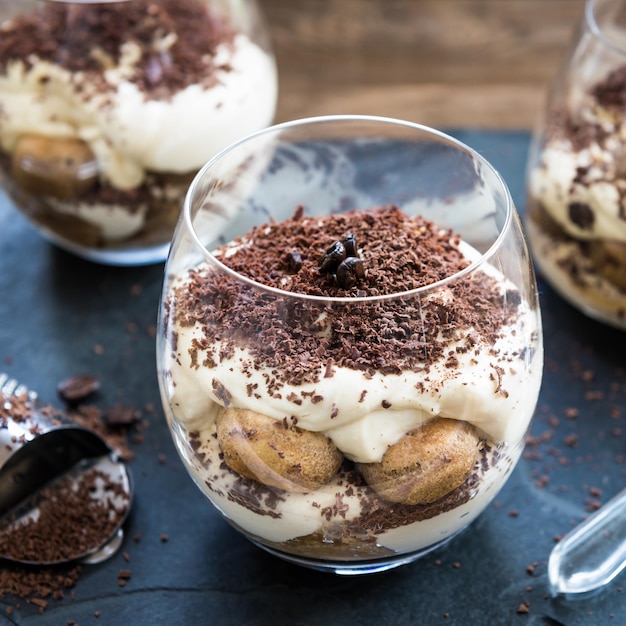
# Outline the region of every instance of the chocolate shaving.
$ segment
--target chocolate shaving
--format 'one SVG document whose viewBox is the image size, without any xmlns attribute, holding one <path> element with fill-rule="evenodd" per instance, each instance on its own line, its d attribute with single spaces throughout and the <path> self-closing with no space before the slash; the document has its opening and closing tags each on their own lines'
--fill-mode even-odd
<svg viewBox="0 0 626 626">
<path fill-rule="evenodd" d="M 83 400 L 100 389 L 100 380 L 95 376 L 83 374 L 84 375 L 76 375 L 60 382 L 56 388 L 61 398 L 67 402 L 75 402 Z"/>
<path fill-rule="evenodd" d="M 392 299 L 334 303 L 272 295 L 205 267 L 191 270 L 186 283 L 172 292 L 169 305 L 180 326 L 200 326 L 205 337 L 220 339 L 220 352 L 213 351 L 210 342 L 204 342 L 209 363 L 231 356 L 236 348 L 245 346 L 254 358 L 250 368 L 268 367 L 274 377 L 267 385 L 276 393 L 283 384 L 297 385 L 314 382 L 333 374 L 335 365 L 365 372 L 398 373 L 403 370 L 421 371 L 440 358 L 452 340 L 471 350 L 478 335 L 491 344 L 497 340 L 503 324 L 514 320 L 520 300 L 504 294 L 498 281 L 479 270 L 449 284 L 453 306 L 435 297 L 426 300 L 407 293 Z M 424 219 L 406 216 L 394 205 L 366 210 L 332 215 L 327 218 L 290 220 L 256 227 L 249 235 L 255 246 L 239 245 L 235 254 L 221 254 L 220 261 L 256 282 L 286 291 L 322 297 L 377 296 L 407 292 L 450 277 L 470 264 L 459 248 L 459 237 Z M 343 289 L 318 272 L 318 263 L 328 249 L 328 241 L 343 238 L 348 231 L 357 237 L 367 269 L 356 290 Z M 289 274 L 284 265 L 284 249 L 302 249 L 302 265 L 297 274 Z"/>
<path fill-rule="evenodd" d="M 120 404 L 116 404 L 107 409 L 103 414 L 102 417 L 105 423 L 109 425 L 113 425 L 117 426 L 122 425 L 130 425 L 136 423 L 139 419 L 141 415 L 140 411 L 133 407 Z"/>
<path fill-rule="evenodd" d="M 579 202 L 571 202 L 568 207 L 568 214 L 571 221 L 582 229 L 588 230 L 592 228 L 594 223 L 595 217 L 592 209 L 588 204 Z"/>
<path fill-rule="evenodd" d="M 591 92 L 598 102 L 599 105 L 609 108 L 616 108 L 622 111 L 626 108 L 626 66 L 622 66 L 608 74 L 606 78 L 595 86 Z"/>
</svg>

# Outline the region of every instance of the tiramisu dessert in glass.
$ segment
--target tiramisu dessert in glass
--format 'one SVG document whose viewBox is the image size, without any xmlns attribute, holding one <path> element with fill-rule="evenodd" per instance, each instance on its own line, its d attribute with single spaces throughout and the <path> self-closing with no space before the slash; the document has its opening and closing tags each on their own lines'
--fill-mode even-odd
<svg viewBox="0 0 626 626">
<path fill-rule="evenodd" d="M 533 137 L 527 171 L 527 209 L 525 221 L 531 249 L 539 271 L 565 299 L 591 317 L 621 329 L 626 329 L 626 27 L 626 2 L 612 0 L 588 0 L 580 35 L 551 89 L 545 116 Z"/>
<path fill-rule="evenodd" d="M 95 2 L 88 0 L 21 1 L 0 3 L 0 182 L 14 202 L 50 241 L 84 258 L 108 264 L 134 265 L 164 261 L 189 182 L 210 157 L 241 137 L 267 126 L 273 120 L 277 94 L 277 74 L 274 58 L 268 46 L 266 30 L 254 0 L 242 4 L 233 0 L 126 0 Z"/>
<path fill-rule="evenodd" d="M 309 567 L 339 573 L 376 572 L 410 562 L 452 538 L 471 523 L 498 493 L 518 461 L 537 400 L 542 376 L 542 337 L 534 275 L 513 203 L 504 182 L 483 158 L 466 146 L 439 132 L 405 121 L 357 116 L 336 116 L 295 121 L 265 129 L 229 147 L 205 166 L 190 187 L 168 258 L 159 320 L 158 373 L 166 416 L 178 451 L 193 480 L 223 516 L 252 541 L 277 556 Z"/>
</svg>

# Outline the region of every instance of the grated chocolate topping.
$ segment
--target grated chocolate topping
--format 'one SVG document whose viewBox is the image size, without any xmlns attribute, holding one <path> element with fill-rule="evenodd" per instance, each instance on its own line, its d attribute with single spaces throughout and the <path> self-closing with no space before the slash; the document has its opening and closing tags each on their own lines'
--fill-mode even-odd
<svg viewBox="0 0 626 626">
<path fill-rule="evenodd" d="M 616 108 L 621 111 L 626 107 L 626 66 L 621 66 L 608 74 L 605 79 L 596 84 L 593 88 L 591 92 L 598 102 L 599 105 L 609 108 Z"/>
<path fill-rule="evenodd" d="M 582 151 L 590 145 L 595 143 L 602 145 L 610 135 L 607 129 L 596 123 L 591 122 L 588 118 L 582 118 L 579 112 L 564 105 L 550 110 L 546 121 L 546 137 L 550 140 L 567 139 L 571 144 L 574 151 Z M 585 171 L 579 170 L 577 174 L 577 182 L 584 183 Z"/>
<path fill-rule="evenodd" d="M 587 115 L 582 115 L 578 110 L 572 110 L 566 106 L 560 106 L 550 111 L 546 132 L 549 138 L 557 138 L 564 137 L 570 140 L 574 150 L 580 151 L 592 144 L 596 143 L 603 146 L 612 133 L 600 120 L 592 122 Z M 604 79 L 593 84 L 588 90 L 588 94 L 598 106 L 618 113 L 620 117 L 626 106 L 626 66 L 621 66 L 609 73 Z"/>
<path fill-rule="evenodd" d="M 98 85 L 101 90 L 111 89 L 104 79 L 104 72 L 110 65 L 117 66 L 123 53 L 123 45 L 131 41 L 139 46 L 140 56 L 131 78 L 150 98 L 163 98 L 192 84 L 201 84 L 207 88 L 215 83 L 215 54 L 218 44 L 231 41 L 235 33 L 226 22 L 203 3 L 196 0 L 134 0 L 129 2 L 87 4 L 47 2 L 35 12 L 21 16 L 3 24 L 0 30 L 0 67 L 5 68 L 10 60 L 22 60 L 29 68 L 33 63 L 33 58 L 53 62 L 72 72 L 86 73 L 89 83 Z M 218 69 L 229 70 L 228 66 L 224 65 Z"/>
<path fill-rule="evenodd" d="M 195 366 L 210 366 L 231 355 L 237 347 L 246 347 L 252 356 L 251 368 L 270 368 L 273 378 L 267 386 L 277 392 L 283 384 L 297 385 L 316 381 L 332 375 L 335 367 L 345 367 L 369 373 L 397 374 L 404 370 L 424 371 L 436 360 L 445 358 L 450 369 L 457 363 L 449 347 L 451 340 L 460 342 L 455 351 L 474 351 L 479 340 L 492 346 L 501 335 L 503 324 L 514 321 L 521 299 L 516 291 L 503 291 L 501 283 L 479 270 L 449 284 L 447 293 L 436 293 L 426 298 L 406 292 L 446 278 L 469 266 L 459 247 L 460 237 L 420 217 L 409 217 L 392 205 L 312 219 L 304 216 L 299 208 L 291 219 L 254 228 L 247 236 L 216 252 L 225 265 L 256 282 L 288 292 L 327 297 L 348 296 L 348 302 L 332 302 L 290 298 L 288 294 L 273 294 L 206 266 L 190 270 L 187 280 L 175 287 L 170 302 L 171 312 L 182 327 L 201 326 L 205 339 L 197 340 L 191 356 Z M 349 234 L 355 235 L 365 272 L 354 287 L 343 289 L 331 276 L 319 272 L 319 262 L 332 242 Z M 405 294 L 389 300 L 349 300 L 356 298 L 394 294 Z M 296 273 L 290 259 L 297 250 L 301 265 Z M 208 355 L 204 363 L 198 363 L 199 350 L 206 350 Z M 214 346 L 220 340 L 219 354 Z"/>
</svg>

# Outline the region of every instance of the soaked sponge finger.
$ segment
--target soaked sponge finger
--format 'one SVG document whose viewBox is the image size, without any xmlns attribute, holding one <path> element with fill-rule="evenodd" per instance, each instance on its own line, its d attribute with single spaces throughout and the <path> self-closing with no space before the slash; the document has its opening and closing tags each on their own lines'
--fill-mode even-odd
<svg viewBox="0 0 626 626">
<path fill-rule="evenodd" d="M 277 420 L 247 409 L 230 408 L 221 410 L 216 419 L 218 441 L 228 467 L 239 474 L 267 485 L 288 491 L 305 493 L 316 489 L 330 481 L 342 464 L 343 456 L 330 439 L 321 433 L 303 430 L 286 420 Z"/>
<path fill-rule="evenodd" d="M 396 443 L 390 446 L 379 463 L 358 464 L 358 468 L 367 483 L 385 500 L 412 505 L 417 504 L 428 504 L 436 501 L 463 484 L 477 461 L 481 445 L 481 440 L 474 428 L 468 423 L 452 419 L 436 418 L 407 433 Z"/>
</svg>

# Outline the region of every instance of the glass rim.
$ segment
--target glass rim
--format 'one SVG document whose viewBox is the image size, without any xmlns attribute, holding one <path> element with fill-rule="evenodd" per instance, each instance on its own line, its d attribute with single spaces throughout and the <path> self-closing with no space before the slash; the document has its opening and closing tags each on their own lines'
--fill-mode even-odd
<svg viewBox="0 0 626 626">
<path fill-rule="evenodd" d="M 461 141 L 444 132 L 425 125 L 395 118 L 382 116 L 345 114 L 308 117 L 284 122 L 272 125 L 241 138 L 216 154 L 202 167 L 194 177 L 185 196 L 182 215 L 183 221 L 195 244 L 203 253 L 206 259 L 222 271 L 239 281 L 257 289 L 285 297 L 310 301 L 340 303 L 361 303 L 419 296 L 441 288 L 477 271 L 500 247 L 512 225 L 514 212 L 514 205 L 510 191 L 503 178 L 490 162 L 478 152 Z M 466 267 L 438 281 L 412 289 L 388 294 L 361 296 L 321 296 L 285 290 L 256 281 L 232 269 L 220 261 L 201 241 L 194 227 L 191 215 L 191 201 L 201 181 L 210 169 L 225 156 L 239 147 L 263 135 L 274 134 L 287 129 L 310 124 L 353 121 L 368 122 L 386 125 L 402 126 L 428 134 L 446 142 L 463 151 L 489 170 L 500 187 L 506 200 L 506 214 L 500 231 L 492 244 Z"/>
<path fill-rule="evenodd" d="M 615 42 L 615 40 L 607 35 L 604 28 L 600 25 L 596 16 L 597 15 L 598 7 L 602 0 L 586 0 L 584 14 L 585 22 L 591 33 L 599 40 L 609 48 L 625 57 L 626 57 L 626 46 L 621 46 Z"/>
</svg>

